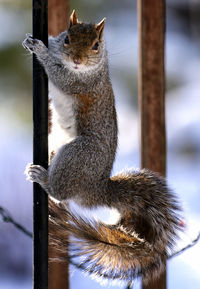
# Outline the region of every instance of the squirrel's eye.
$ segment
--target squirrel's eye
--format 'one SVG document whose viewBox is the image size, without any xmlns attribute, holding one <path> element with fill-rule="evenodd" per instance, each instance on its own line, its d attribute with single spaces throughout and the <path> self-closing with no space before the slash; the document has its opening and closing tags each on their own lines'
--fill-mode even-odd
<svg viewBox="0 0 200 289">
<path fill-rule="evenodd" d="M 67 35 L 64 42 L 66 45 L 69 45 L 69 39 Z"/>
<path fill-rule="evenodd" d="M 92 50 L 98 50 L 99 44 L 99 42 L 96 42 L 92 48 Z"/>
</svg>

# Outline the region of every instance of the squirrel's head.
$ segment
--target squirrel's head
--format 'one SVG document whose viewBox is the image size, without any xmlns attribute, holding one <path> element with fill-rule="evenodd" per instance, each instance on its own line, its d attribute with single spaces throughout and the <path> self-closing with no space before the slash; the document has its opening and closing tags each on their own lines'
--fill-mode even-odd
<svg viewBox="0 0 200 289">
<path fill-rule="evenodd" d="M 67 66 L 69 66 L 72 70 L 77 71 L 85 71 L 93 69 L 100 63 L 103 57 L 104 51 L 105 51 L 103 41 L 103 33 L 105 22 L 105 17 L 101 22 L 97 24 L 85 24 L 79 22 L 76 16 L 75 11 L 73 11 L 70 17 L 70 23 L 68 31 L 64 35 L 62 40 L 63 50 L 63 55 Z"/>
</svg>

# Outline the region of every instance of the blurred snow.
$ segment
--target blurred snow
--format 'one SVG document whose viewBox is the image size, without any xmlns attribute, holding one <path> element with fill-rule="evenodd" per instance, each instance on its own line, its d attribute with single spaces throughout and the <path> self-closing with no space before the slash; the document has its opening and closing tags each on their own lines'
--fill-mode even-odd
<svg viewBox="0 0 200 289">
<path fill-rule="evenodd" d="M 0 289 L 32 289 L 32 280 L 28 279 L 29 280 L 19 280 L 8 278 L 10 279 L 1 279 L 0 285 Z"/>
<path fill-rule="evenodd" d="M 32 154 L 31 150 L 32 146 L 30 133 L 24 129 L 13 114 L 7 110 L 5 110 L 5 106 L 1 106 L 0 109 L 0 164 L 0 188 L 1 192 L 0 197 L 0 206 L 7 209 L 15 221 L 23 225 L 31 232 L 32 230 L 32 201 L 31 186 L 25 180 L 23 173 L 25 165 L 28 159 L 32 159 Z M 12 224 L 6 223 L 0 223 L 0 254 L 1 258 L 0 267 L 0 279 L 8 275 L 12 281 L 13 276 L 18 277 L 31 276 L 32 258 L 32 242 L 31 238 L 25 235 L 14 227 Z M 0 281 L 0 288 L 6 288 L 5 284 L 2 286 Z"/>
<path fill-rule="evenodd" d="M 187 77 L 188 81 L 185 85 L 168 92 L 167 98 L 166 109 L 166 116 L 168 131 L 168 138 L 171 146 L 170 149 L 176 148 L 176 145 L 181 145 L 182 141 L 186 143 L 194 138 L 194 143 L 196 143 L 197 148 L 200 153 L 200 135 L 198 132 L 198 127 L 200 127 L 200 97 L 199 82 L 194 79 L 191 82 Z M 200 76 L 200 71 L 196 70 L 194 75 L 199 74 Z M 188 75 L 191 77 L 192 72 Z"/>
</svg>

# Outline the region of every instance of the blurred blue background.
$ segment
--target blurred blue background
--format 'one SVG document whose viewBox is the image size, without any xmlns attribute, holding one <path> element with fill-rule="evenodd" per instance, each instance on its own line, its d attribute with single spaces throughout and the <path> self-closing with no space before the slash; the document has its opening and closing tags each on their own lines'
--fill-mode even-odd
<svg viewBox="0 0 200 289">
<path fill-rule="evenodd" d="M 200 2 L 196 0 L 167 0 L 166 67 L 166 117 L 168 150 L 167 175 L 169 183 L 179 196 L 185 211 L 186 232 L 182 236 L 176 247 L 180 248 L 196 237 L 200 228 L 200 127 Z M 26 33 L 32 31 L 31 25 L 32 21 L 31 1 L 24 0 L 0 0 L 0 145 L 0 205 L 9 210 L 16 221 L 22 224 L 32 232 L 32 185 L 26 181 L 23 174 L 26 164 L 32 160 L 32 59 L 22 47 L 21 43 Z M 112 174 L 125 168 L 139 167 L 139 121 L 137 99 L 138 47 L 136 1 L 126 0 L 122 1 L 100 0 L 70 0 L 70 11 L 75 8 L 80 20 L 96 22 L 100 21 L 103 17 L 107 18 L 105 33 L 110 65 L 111 76 L 116 97 L 119 126 L 119 143 L 117 157 Z M 0 221 L 0 289 L 32 288 L 32 240 L 10 224 Z M 200 243 L 196 246 L 168 262 L 167 277 L 168 289 L 183 288 L 200 288 Z M 101 288 L 100 284 L 71 268 L 70 288 Z M 140 288 L 140 283 L 136 282 L 134 288 Z M 119 288 L 117 283 L 114 288 Z"/>
</svg>

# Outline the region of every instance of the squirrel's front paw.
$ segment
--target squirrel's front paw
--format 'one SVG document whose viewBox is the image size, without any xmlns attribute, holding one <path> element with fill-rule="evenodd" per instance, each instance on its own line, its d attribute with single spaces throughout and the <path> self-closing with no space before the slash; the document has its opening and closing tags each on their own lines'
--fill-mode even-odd
<svg viewBox="0 0 200 289">
<path fill-rule="evenodd" d="M 28 164 L 26 167 L 25 172 L 24 172 L 28 181 L 29 179 L 32 182 L 36 182 L 40 184 L 42 186 L 46 185 L 48 181 L 48 177 L 47 170 L 45 169 L 41 166 L 40 165 Z"/>
<path fill-rule="evenodd" d="M 42 41 L 37 39 L 34 39 L 30 33 L 28 33 L 27 35 L 26 33 L 26 37 L 25 39 L 22 43 L 22 46 L 30 52 L 33 53 L 40 53 L 46 49 L 46 48 Z"/>
</svg>

